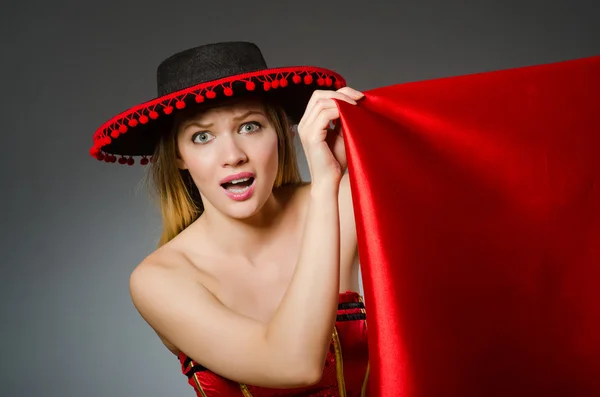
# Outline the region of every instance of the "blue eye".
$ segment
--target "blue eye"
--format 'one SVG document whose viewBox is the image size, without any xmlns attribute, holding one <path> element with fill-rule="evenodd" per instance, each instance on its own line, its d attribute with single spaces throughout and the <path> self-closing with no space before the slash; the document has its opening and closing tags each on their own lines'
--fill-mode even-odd
<svg viewBox="0 0 600 397">
<path fill-rule="evenodd" d="M 214 139 L 214 136 L 207 132 L 200 132 L 195 134 L 194 134 L 192 138 L 192 141 L 197 144 L 204 144 L 208 142 L 213 139 Z"/>
<path fill-rule="evenodd" d="M 247 122 L 249 123 L 244 123 L 241 127 L 240 132 L 245 133 L 251 133 L 259 131 L 262 127 L 260 123 L 256 122 Z"/>
</svg>

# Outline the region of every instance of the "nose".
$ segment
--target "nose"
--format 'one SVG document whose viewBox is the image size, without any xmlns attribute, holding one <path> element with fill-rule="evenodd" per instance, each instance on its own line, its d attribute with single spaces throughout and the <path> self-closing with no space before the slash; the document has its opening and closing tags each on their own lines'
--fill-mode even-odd
<svg viewBox="0 0 600 397">
<path fill-rule="evenodd" d="M 234 134 L 230 135 L 228 134 L 223 136 L 221 141 L 222 149 L 222 167 L 236 167 L 241 165 L 248 161 L 248 158 L 246 153 L 240 145 L 236 138 Z"/>
</svg>

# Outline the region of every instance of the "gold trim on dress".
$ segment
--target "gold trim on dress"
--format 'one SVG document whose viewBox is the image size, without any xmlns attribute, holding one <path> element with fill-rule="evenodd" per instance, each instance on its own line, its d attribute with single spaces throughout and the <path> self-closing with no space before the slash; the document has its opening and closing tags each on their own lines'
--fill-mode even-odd
<svg viewBox="0 0 600 397">
<path fill-rule="evenodd" d="M 367 368 L 365 374 L 364 381 L 363 379 L 363 384 L 361 390 L 361 397 L 365 397 L 366 396 L 367 388 L 367 383 L 370 371 L 370 362 L 367 363 Z"/>
<path fill-rule="evenodd" d="M 241 390 L 244 397 L 252 397 L 252 395 L 247 386 L 248 385 L 243 384 L 239 384 Z"/>
<path fill-rule="evenodd" d="M 343 360 L 340 341 L 336 326 L 334 326 L 333 333 L 332 338 L 333 336 L 334 349 L 335 353 L 337 378 L 340 397 L 346 397 L 346 391 L 344 375 L 343 368 Z"/>
<path fill-rule="evenodd" d="M 207 396 L 202 387 L 198 378 L 198 374 L 197 372 L 193 374 L 193 377 L 198 390 L 201 393 L 202 397 L 207 397 Z M 191 370 L 193 366 L 193 361 L 190 361 L 189 368 L 187 368 Z"/>
<path fill-rule="evenodd" d="M 368 361 L 367 364 L 367 368 L 365 374 L 361 391 L 361 397 L 365 397 L 366 395 L 367 389 L 367 385 L 370 372 L 370 361 Z M 369 328 L 367 327 L 366 314 L 366 310 L 365 308 L 361 308 L 361 313 L 365 314 L 365 320 L 363 320 L 365 325 L 365 328 Z M 363 298 L 359 293 L 359 301 L 364 304 Z"/>
</svg>

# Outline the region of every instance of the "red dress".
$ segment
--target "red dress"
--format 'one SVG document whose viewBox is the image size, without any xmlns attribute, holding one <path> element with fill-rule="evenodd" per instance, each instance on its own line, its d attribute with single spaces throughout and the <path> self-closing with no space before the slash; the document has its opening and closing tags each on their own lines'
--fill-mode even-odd
<svg viewBox="0 0 600 397">
<path fill-rule="evenodd" d="M 240 384 L 217 375 L 189 358 L 184 353 L 180 353 L 179 358 L 183 374 L 188 377 L 188 382 L 194 389 L 199 397 L 313 397 L 360 397 L 366 395 L 369 367 L 366 316 L 362 298 L 357 292 L 340 293 L 337 319 L 325 364 L 322 378 L 317 384 L 307 387 L 287 389 L 276 389 Z"/>
</svg>

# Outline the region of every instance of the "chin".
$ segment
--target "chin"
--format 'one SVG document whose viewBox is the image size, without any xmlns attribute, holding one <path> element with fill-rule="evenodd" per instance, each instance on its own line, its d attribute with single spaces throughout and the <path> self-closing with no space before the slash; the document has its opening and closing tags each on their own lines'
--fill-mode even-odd
<svg viewBox="0 0 600 397">
<path fill-rule="evenodd" d="M 238 220 L 242 220 L 250 218 L 259 212 L 267 200 L 272 191 L 260 186 L 253 186 L 253 190 L 249 196 L 243 199 L 233 199 L 226 194 L 225 193 L 221 199 L 223 204 L 219 206 L 221 212 L 227 216 Z"/>
<path fill-rule="evenodd" d="M 239 220 L 243 220 L 251 218 L 254 215 L 260 210 L 260 206 L 258 204 L 255 200 L 250 199 L 244 202 L 230 203 L 223 208 L 222 207 L 222 212 L 227 216 L 234 219 Z"/>
</svg>

